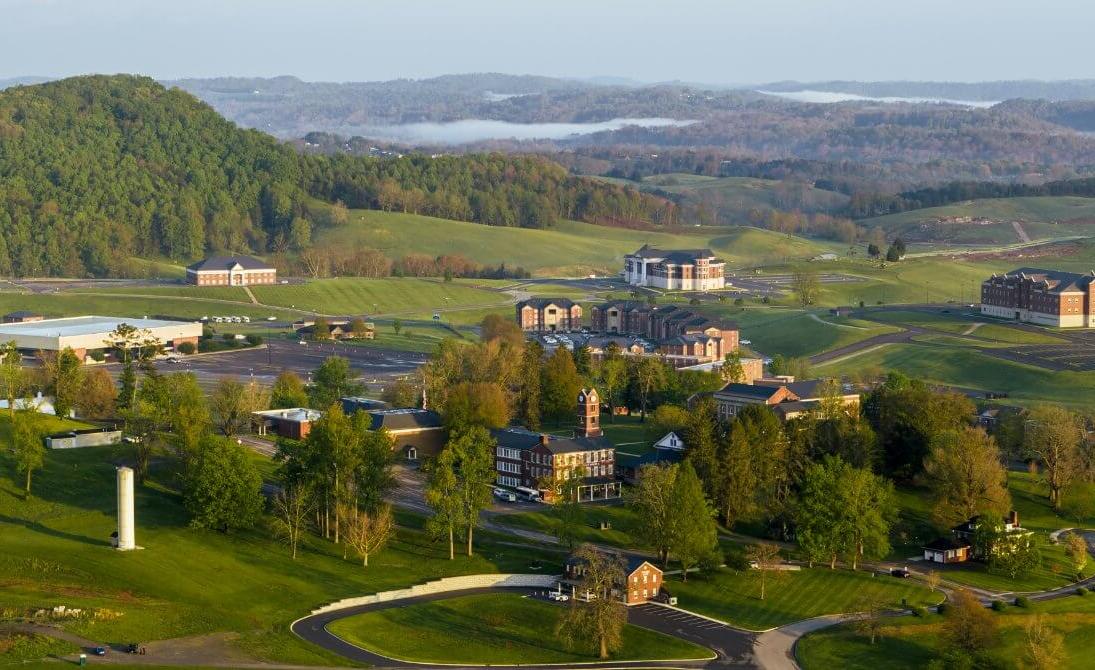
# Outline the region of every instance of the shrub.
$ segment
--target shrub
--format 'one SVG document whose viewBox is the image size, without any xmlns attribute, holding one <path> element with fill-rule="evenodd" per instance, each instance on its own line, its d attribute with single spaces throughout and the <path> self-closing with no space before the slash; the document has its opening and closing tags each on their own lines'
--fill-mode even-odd
<svg viewBox="0 0 1095 670">
<path fill-rule="evenodd" d="M 184 342 L 177 345 L 176 350 L 180 353 L 185 355 L 189 355 L 195 353 L 196 349 L 194 343 L 190 342 Z"/>
<path fill-rule="evenodd" d="M 1019 596 L 1014 599 L 1014 605 L 1018 607 L 1025 608 L 1031 608 L 1031 602 L 1028 597 L 1024 596 Z"/>
<path fill-rule="evenodd" d="M 1076 589 L 1076 595 L 1081 597 L 1086 596 L 1089 592 L 1089 590 L 1085 587 L 1080 587 Z"/>
<path fill-rule="evenodd" d="M 920 606 L 912 608 L 912 615 L 919 618 L 923 618 L 927 616 L 928 612 L 927 608 Z"/>
<path fill-rule="evenodd" d="M 725 563 L 727 568 L 736 571 L 744 571 L 749 569 L 749 563 L 744 554 L 739 552 L 732 551 L 728 551 L 725 556 Z"/>
<path fill-rule="evenodd" d="M 1001 600 L 994 600 L 991 605 L 992 609 L 997 612 L 1001 612 L 1005 610 L 1006 606 L 1005 602 Z"/>
<path fill-rule="evenodd" d="M 263 336 L 256 334 L 247 334 L 246 339 L 247 343 L 252 346 L 257 346 L 263 344 Z"/>
<path fill-rule="evenodd" d="M 692 305 L 697 305 L 701 304 L 701 302 L 699 298 L 694 297 L 689 300 L 689 304 Z"/>
<path fill-rule="evenodd" d="M 94 360 L 98 362 L 104 361 L 106 356 L 104 350 L 95 349 L 88 351 L 88 356 Z"/>
<path fill-rule="evenodd" d="M 234 342 L 235 340 L 235 334 L 231 333 L 224 333 L 221 338 L 227 342 Z"/>
<path fill-rule="evenodd" d="M 739 307 L 744 305 L 744 298 L 740 297 L 739 297 L 734 300 L 734 305 Z"/>
</svg>

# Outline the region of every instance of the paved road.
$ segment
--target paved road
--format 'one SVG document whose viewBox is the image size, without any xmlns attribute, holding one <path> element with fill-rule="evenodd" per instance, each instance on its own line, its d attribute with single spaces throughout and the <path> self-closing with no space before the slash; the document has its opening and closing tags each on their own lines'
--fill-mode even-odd
<svg viewBox="0 0 1095 670">
<path fill-rule="evenodd" d="M 628 615 L 630 623 L 688 640 L 712 649 L 718 655 L 714 660 L 643 662 L 611 662 L 583 664 L 583 668 L 618 669 L 639 668 L 708 668 L 753 667 L 752 654 L 754 635 L 678 610 L 651 604 L 629 608 Z M 349 644 L 329 633 L 325 627 L 335 620 L 358 614 L 414 604 L 490 592 L 531 593 L 528 589 L 481 588 L 436 594 L 397 601 L 360 606 L 306 617 L 291 624 L 292 632 L 307 641 L 359 663 L 364 663 L 380 668 L 406 668 L 411 667 L 435 670 L 462 666 L 415 664 L 388 658 Z M 558 664 L 538 667 L 557 668 L 573 668 L 574 664 Z M 508 670 L 521 666 L 491 665 Z M 463 666 L 473 668 L 482 666 Z"/>
</svg>

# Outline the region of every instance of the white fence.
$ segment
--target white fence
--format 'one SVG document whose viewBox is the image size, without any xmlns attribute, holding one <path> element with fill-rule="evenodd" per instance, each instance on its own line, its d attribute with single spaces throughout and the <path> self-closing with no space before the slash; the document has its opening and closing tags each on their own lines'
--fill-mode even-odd
<svg viewBox="0 0 1095 670">
<path fill-rule="evenodd" d="M 439 579 L 407 588 L 345 599 L 312 610 L 313 615 L 359 606 L 412 598 L 446 592 L 482 588 L 516 587 L 531 588 L 552 588 L 560 577 L 552 575 L 528 574 L 479 574 Z"/>
</svg>

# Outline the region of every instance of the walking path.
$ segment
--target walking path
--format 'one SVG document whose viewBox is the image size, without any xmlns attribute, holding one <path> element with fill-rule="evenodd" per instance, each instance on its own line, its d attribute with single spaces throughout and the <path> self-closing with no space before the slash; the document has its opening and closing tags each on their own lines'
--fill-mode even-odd
<svg viewBox="0 0 1095 670">
<path fill-rule="evenodd" d="M 1012 221 L 1012 226 L 1022 244 L 1031 244 L 1032 240 L 1022 226 L 1020 222 L 1016 221 Z"/>
</svg>

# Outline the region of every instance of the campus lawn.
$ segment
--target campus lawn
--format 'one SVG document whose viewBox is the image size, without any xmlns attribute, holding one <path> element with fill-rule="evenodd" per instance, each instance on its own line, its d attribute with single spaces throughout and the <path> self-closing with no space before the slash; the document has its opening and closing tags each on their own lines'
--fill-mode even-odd
<svg viewBox="0 0 1095 670">
<path fill-rule="evenodd" d="M 301 284 L 257 286 L 251 288 L 261 303 L 323 314 L 340 315 L 412 314 L 426 310 L 450 309 L 456 307 L 497 305 L 513 301 L 510 295 L 498 291 L 475 288 L 462 283 L 446 282 L 436 279 L 402 278 L 368 279 L 364 278 L 336 278 L 314 280 Z"/>
<path fill-rule="evenodd" d="M 816 366 L 815 372 L 821 375 L 853 375 L 872 370 L 897 370 L 926 382 L 989 391 L 1008 392 L 1012 403 L 1027 404 L 1042 402 L 1053 402 L 1079 409 L 1095 408 L 1095 373 L 1066 371 L 1059 372 L 990 357 L 972 349 L 940 344 L 917 343 L 913 344 L 885 344 L 850 357 Z"/>
<path fill-rule="evenodd" d="M 553 635 L 555 626 L 565 612 L 562 606 L 513 594 L 484 594 L 405 606 L 358 615 L 333 622 L 329 625 L 331 632 L 351 643 L 388 657 L 418 662 L 485 664 L 575 663 L 597 661 L 596 653 L 569 649 Z M 677 638 L 629 625 L 624 630 L 622 650 L 611 656 L 613 660 L 693 659 L 709 658 L 713 654 L 709 650 Z"/>
<path fill-rule="evenodd" d="M 796 658 L 804 670 L 875 670 L 882 668 L 897 670 L 922 670 L 938 654 L 942 629 L 945 616 L 932 614 L 923 618 L 903 617 L 887 623 L 879 640 L 873 645 L 851 625 L 844 624 L 820 630 L 803 637 L 796 646 Z M 992 647 L 990 667 L 1008 670 L 1026 667 L 1023 659 L 1026 636 L 1023 625 L 1032 616 L 1041 615 L 1050 627 L 1063 636 L 1066 658 L 1059 668 L 1078 670 L 1091 667 L 1090 649 L 1095 642 L 1095 597 L 1070 596 L 1049 601 L 1033 603 L 1029 609 L 1010 606 L 1000 613 L 992 613 L 1000 629 Z"/>
<path fill-rule="evenodd" d="M 346 661 L 304 643 L 288 632 L 288 624 L 317 605 L 346 597 L 402 587 L 446 576 L 495 572 L 527 571 L 531 562 L 557 564 L 558 557 L 534 547 L 504 545 L 483 537 L 475 557 L 447 561 L 447 548 L 415 529 L 401 528 L 390 546 L 372 558 L 367 570 L 356 559 L 342 560 L 341 546 L 309 536 L 296 562 L 290 559 L 286 547 L 274 540 L 265 520 L 253 530 L 223 533 L 190 528 L 177 488 L 177 475 L 169 457 L 158 455 L 152 478 L 136 490 L 137 543 L 144 549 L 122 554 L 109 549 L 109 535 L 116 525 L 115 464 L 133 461 L 127 446 L 48 452 L 45 468 L 35 475 L 32 498 L 24 500 L 7 452 L 0 454 L 0 561 L 0 583 L 4 583 L 4 608 L 33 609 L 58 605 L 86 608 L 104 608 L 120 615 L 100 620 L 72 621 L 65 626 L 76 633 L 107 643 L 146 641 L 215 632 L 239 633 L 238 647 L 259 659 L 296 664 L 342 664 Z"/>
<path fill-rule="evenodd" d="M 78 652 L 78 647 L 70 643 L 45 636 L 18 632 L 13 632 L 0 633 L 0 665 L 23 665 L 35 662 L 48 657 L 56 657 Z"/>
<path fill-rule="evenodd" d="M 855 611 L 866 596 L 880 596 L 895 609 L 900 608 L 902 599 L 906 599 L 909 606 L 937 604 L 943 597 L 911 580 L 894 578 L 887 575 L 875 576 L 870 572 L 818 567 L 783 573 L 782 577 L 768 579 L 766 600 L 759 600 L 759 576 L 755 570 L 735 571 L 723 569 L 709 576 L 693 575 L 686 583 L 675 577 L 666 580 L 666 587 L 678 600 L 679 606 L 749 630 L 764 630 L 801 620 L 827 614 Z"/>
<path fill-rule="evenodd" d="M 139 285 L 125 286 L 108 286 L 89 288 L 73 288 L 68 293 L 150 296 L 200 298 L 233 302 L 250 303 L 251 301 L 245 290 L 241 287 L 219 286 L 202 287 L 185 284 L 167 286 L 143 286 Z"/>
<path fill-rule="evenodd" d="M 282 320 L 295 318 L 307 312 L 303 310 L 293 310 L 253 305 L 249 303 L 157 294 L 144 297 L 132 297 L 119 295 L 64 292 L 38 294 L 28 293 L 0 292 L 0 311 L 30 310 L 39 312 L 48 317 L 76 316 L 89 314 L 124 317 L 162 316 L 197 320 L 203 316 L 226 315 L 247 316 L 257 321 L 272 315 Z"/>
<path fill-rule="evenodd" d="M 715 311 L 727 312 L 726 318 L 740 325 L 742 338 L 750 340 L 752 344 L 748 346 L 768 356 L 779 354 L 798 357 L 809 356 L 854 343 L 880 335 L 900 331 L 897 327 L 845 317 L 834 317 L 825 312 L 806 312 L 796 309 L 753 307 L 745 309 L 723 308 Z"/>
<path fill-rule="evenodd" d="M 588 542 L 634 549 L 642 548 L 640 541 L 632 535 L 638 521 L 634 513 L 624 505 L 596 503 L 583 505 L 584 522 L 577 531 L 578 542 Z M 497 523 L 553 535 L 558 531 L 559 523 L 550 506 L 544 505 L 540 511 L 496 515 L 493 519 Z M 599 526 L 603 521 L 612 525 L 610 530 L 601 530 Z"/>
<path fill-rule="evenodd" d="M 1066 341 L 1046 333 L 1033 332 L 993 322 L 990 318 L 970 313 L 966 307 L 956 307 L 954 312 L 947 314 L 935 312 L 871 310 L 865 315 L 868 320 L 894 324 L 917 326 L 941 331 L 957 335 L 966 335 L 993 340 L 1000 343 L 1021 344 L 1060 344 Z"/>
</svg>

